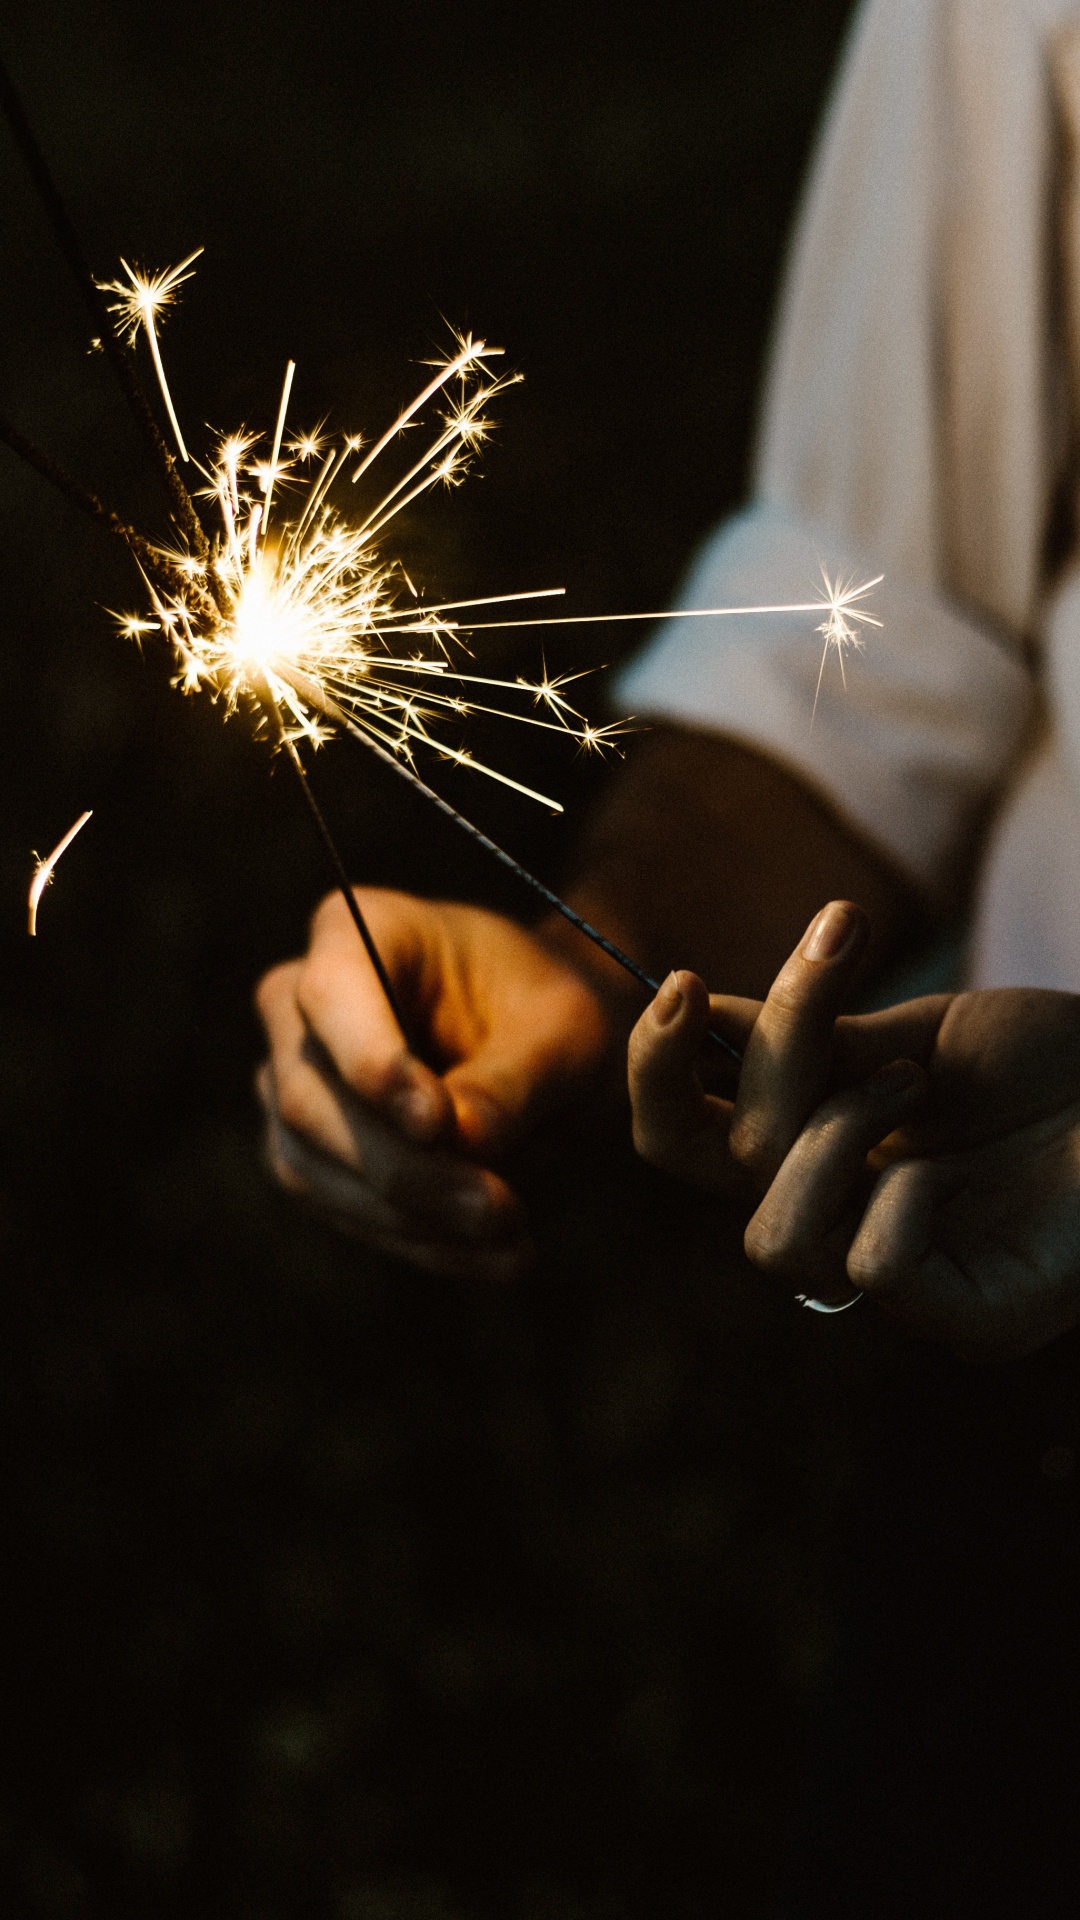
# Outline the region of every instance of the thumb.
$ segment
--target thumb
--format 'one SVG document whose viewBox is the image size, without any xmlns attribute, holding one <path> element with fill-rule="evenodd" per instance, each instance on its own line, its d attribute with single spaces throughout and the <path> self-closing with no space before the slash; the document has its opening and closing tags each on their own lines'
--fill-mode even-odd
<svg viewBox="0 0 1080 1920">
<path fill-rule="evenodd" d="M 726 1147 L 731 1104 L 705 1094 L 695 1067 L 710 1023 L 710 999 L 704 984 L 693 972 L 681 971 L 670 975 L 634 1029 L 629 1042 L 628 1071 L 635 1148 L 645 1161 L 709 1191 L 726 1190 L 733 1175 Z"/>
</svg>

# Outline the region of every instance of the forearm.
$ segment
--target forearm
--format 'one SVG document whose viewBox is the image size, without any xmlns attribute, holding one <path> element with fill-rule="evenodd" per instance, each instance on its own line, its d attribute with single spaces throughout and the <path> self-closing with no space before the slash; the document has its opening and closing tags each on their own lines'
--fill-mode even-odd
<svg viewBox="0 0 1080 1920">
<path fill-rule="evenodd" d="M 651 730 L 603 798 L 585 828 L 569 898 L 576 909 L 659 978 L 673 966 L 691 967 L 715 990 L 761 998 L 816 910 L 831 898 L 851 898 L 864 907 L 872 923 L 866 969 L 877 969 L 917 929 L 921 912 L 913 891 L 885 857 L 863 842 L 790 773 L 748 747 L 705 733 L 665 727 Z M 554 915 L 543 927 L 544 940 L 564 953 L 600 987 L 620 1025 L 632 1023 L 641 1009 L 640 988 Z"/>
</svg>

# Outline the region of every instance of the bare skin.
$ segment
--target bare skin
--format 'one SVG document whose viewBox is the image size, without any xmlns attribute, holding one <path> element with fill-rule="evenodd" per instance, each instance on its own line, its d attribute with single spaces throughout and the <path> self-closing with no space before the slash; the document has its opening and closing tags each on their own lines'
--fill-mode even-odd
<svg viewBox="0 0 1080 1920">
<path fill-rule="evenodd" d="M 744 1238 L 750 1260 L 808 1291 L 843 1298 L 854 1284 L 915 1333 L 941 1341 L 968 1358 L 996 1362 L 1032 1352 L 1080 1322 L 1080 996 L 1023 989 L 933 996 L 866 1016 L 841 1015 L 867 935 L 865 916 L 849 902 L 833 902 L 815 920 L 762 1003 L 713 997 L 693 973 L 673 974 L 637 1024 L 630 1045 L 630 1082 L 636 1145 L 645 1158 L 706 1191 L 730 1195 L 748 1177 L 759 1199 Z M 746 1051 L 735 1099 L 706 1094 L 696 1068 L 709 1019 Z"/>
<path fill-rule="evenodd" d="M 258 1088 L 267 1116 L 270 1163 L 282 1184 L 352 1234 L 433 1272 L 511 1278 L 529 1260 L 531 1248 L 515 1197 L 494 1166 L 531 1123 L 596 1072 L 612 1046 L 613 1030 L 600 998 L 577 973 L 513 923 L 480 910 L 373 890 L 357 890 L 366 916 L 413 1026 L 423 1031 L 439 1071 L 408 1052 L 340 897 L 328 896 L 315 916 L 306 958 L 275 968 L 260 983 L 256 1000 L 270 1043 L 270 1059 L 259 1072 Z"/>
<path fill-rule="evenodd" d="M 408 1055 L 342 902 L 332 895 L 314 916 L 307 954 L 269 972 L 256 994 L 270 1052 L 258 1078 L 271 1166 L 287 1189 L 355 1236 L 434 1272 L 509 1278 L 531 1257 L 528 1229 L 503 1171 L 507 1154 L 543 1115 L 603 1084 L 622 1089 L 627 1035 L 641 1008 L 641 989 L 556 916 L 534 932 L 479 909 L 387 892 L 357 889 L 425 1060 Z M 572 903 L 652 970 L 663 973 L 674 956 L 741 991 L 764 993 L 815 899 L 831 888 L 849 887 L 872 903 L 876 951 L 884 953 L 910 919 L 910 900 L 880 858 L 856 842 L 789 774 L 732 742 L 662 728 L 646 739 L 587 827 Z M 771 861 L 776 884 L 761 886 Z"/>
</svg>

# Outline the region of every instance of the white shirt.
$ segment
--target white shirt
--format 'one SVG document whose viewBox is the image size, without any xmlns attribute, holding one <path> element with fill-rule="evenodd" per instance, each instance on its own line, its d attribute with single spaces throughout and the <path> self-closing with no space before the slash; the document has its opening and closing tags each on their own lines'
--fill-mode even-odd
<svg viewBox="0 0 1080 1920">
<path fill-rule="evenodd" d="M 987 845 L 969 965 L 975 983 L 1080 987 L 1080 571 L 1057 582 L 1049 599 L 1044 557 L 1047 522 L 1071 441 L 1065 284 L 1080 286 L 1080 243 L 1068 222 L 1061 244 L 1062 156 L 1080 125 L 1080 7 L 1075 0 L 865 0 L 858 12 L 810 176 L 791 254 L 765 394 L 752 505 L 709 539 L 695 561 L 677 605 L 702 607 L 812 599 L 823 565 L 846 578 L 886 574 L 872 606 L 885 625 L 848 664 L 845 690 L 835 658 L 828 661 L 814 714 L 821 641 L 806 617 L 672 620 L 619 678 L 619 700 L 629 711 L 715 730 L 757 745 L 791 768 L 930 895 L 945 888 L 996 792 L 1007 791 Z M 1064 203 L 1080 235 L 1080 192 Z M 1043 683 L 1048 713 L 1032 746 Z"/>
</svg>

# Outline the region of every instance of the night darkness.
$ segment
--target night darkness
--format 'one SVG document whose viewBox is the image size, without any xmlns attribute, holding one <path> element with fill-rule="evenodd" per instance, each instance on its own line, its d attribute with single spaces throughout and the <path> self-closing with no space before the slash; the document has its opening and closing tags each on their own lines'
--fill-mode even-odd
<svg viewBox="0 0 1080 1920">
<path fill-rule="evenodd" d="M 104 609 L 138 601 L 128 559 L 0 449 L 4 706 L 0 1044 L 0 1470 L 4 1484 L 3 1912 L 39 1920 L 612 1920 L 774 1912 L 806 1736 L 843 1624 L 842 1533 L 869 1397 L 909 1379 L 915 1362 L 867 1316 L 813 1326 L 740 1265 L 737 1229 L 633 1164 L 624 1138 L 583 1114 L 536 1144 L 522 1176 L 534 1196 L 542 1260 L 529 1280 L 503 1293 L 426 1279 L 348 1245 L 281 1199 L 263 1171 L 251 1079 L 261 1049 L 249 997 L 258 973 L 297 948 L 329 875 L 299 798 L 247 725 L 170 690 L 168 662 L 119 641 Z M 286 358 L 298 360 L 294 418 L 379 428 L 419 383 L 417 366 L 456 324 L 498 340 L 527 378 L 503 403 L 481 476 L 404 522 L 402 553 L 418 586 L 441 595 L 560 583 L 581 612 L 664 605 L 695 542 L 740 497 L 783 237 L 848 8 L 845 0 L 720 0 L 708 9 L 552 5 L 491 12 L 414 3 L 139 6 L 132 0 L 47 0 L 5 18 L 2 47 L 99 274 L 122 253 L 156 267 L 206 247 L 165 343 L 181 417 L 221 428 L 271 418 Z M 164 530 L 159 491 L 4 128 L 0 128 L 0 408 L 138 522 Z M 317 787 L 355 877 L 531 912 L 509 881 L 355 748 L 338 742 L 316 764 Z M 603 771 L 504 729 L 472 744 L 567 802 L 563 823 L 452 768 L 427 769 L 446 795 L 553 882 Z M 1016 1392 L 1017 1507 L 1051 1555 L 1066 1485 L 1036 1470 L 1047 1444 L 1071 1445 L 1072 1401 L 1051 1364 Z M 25 938 L 29 865 L 85 806 L 95 810 Z M 618 643 L 590 631 L 547 648 L 551 668 L 611 661 Z M 532 640 L 492 655 L 514 672 L 538 665 Z M 984 1446 L 978 1410 L 952 1447 Z"/>
</svg>

